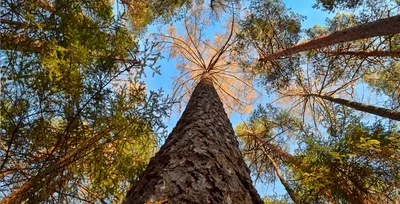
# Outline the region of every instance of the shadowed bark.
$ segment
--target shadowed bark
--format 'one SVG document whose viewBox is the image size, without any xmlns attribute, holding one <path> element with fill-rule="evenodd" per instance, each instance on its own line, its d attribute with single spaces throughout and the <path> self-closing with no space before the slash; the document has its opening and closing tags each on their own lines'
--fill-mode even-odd
<svg viewBox="0 0 400 204">
<path fill-rule="evenodd" d="M 259 204 L 263 203 L 254 187 L 250 178 L 250 172 L 243 159 L 231 124 L 211 80 L 209 75 L 205 75 L 195 89 L 187 106 L 179 121 L 158 153 L 151 160 L 146 170 L 128 193 L 124 203 L 140 204 L 147 203 L 232 203 L 255 203 Z"/>
<path fill-rule="evenodd" d="M 351 41 L 367 38 L 379 36 L 395 34 L 400 32 L 400 15 L 395 16 L 391 17 L 372 22 L 367 23 L 349 28 L 326 35 L 294 45 L 290 47 L 265 56 L 264 56 L 258 60 L 264 62 L 279 58 L 280 57 L 289 56 L 300 52 L 329 46 L 334 44 Z"/>
</svg>

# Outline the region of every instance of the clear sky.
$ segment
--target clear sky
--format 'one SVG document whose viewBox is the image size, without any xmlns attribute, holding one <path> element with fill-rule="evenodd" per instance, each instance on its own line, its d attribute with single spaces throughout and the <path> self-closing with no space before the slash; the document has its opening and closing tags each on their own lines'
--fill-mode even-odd
<svg viewBox="0 0 400 204">
<path fill-rule="evenodd" d="M 164 56 L 165 58 L 159 61 L 161 75 L 155 75 L 153 78 L 151 72 L 148 72 L 147 77 L 145 81 L 147 85 L 147 90 L 156 90 L 162 88 L 165 94 L 170 94 L 172 91 L 173 82 L 172 77 L 178 75 L 177 69 L 175 68 L 176 60 L 172 59 L 168 59 L 168 56 Z M 325 21 L 327 17 L 332 17 L 333 14 L 328 13 L 320 10 L 314 9 L 312 7 L 316 0 L 283 0 L 287 8 L 292 8 L 290 9 L 294 12 L 307 17 L 302 24 L 302 28 L 305 29 L 309 28 L 316 24 L 325 25 Z M 267 186 L 259 183 L 256 184 L 256 187 L 259 192 L 261 196 L 266 195 L 278 194 L 279 195 L 287 193 L 286 192 L 278 180 L 274 185 Z M 175 111 L 169 119 L 165 120 L 165 122 L 168 126 L 169 133 L 175 125 L 181 113 L 176 111 Z M 234 128 L 238 123 L 239 123 L 246 119 L 249 116 L 245 115 L 234 114 L 229 117 Z M 264 94 L 261 101 L 258 103 L 264 103 L 270 100 L 266 94 Z M 149 33 L 157 31 L 156 26 L 151 26 L 148 30 Z M 213 38 L 213 35 L 208 37 Z"/>
</svg>

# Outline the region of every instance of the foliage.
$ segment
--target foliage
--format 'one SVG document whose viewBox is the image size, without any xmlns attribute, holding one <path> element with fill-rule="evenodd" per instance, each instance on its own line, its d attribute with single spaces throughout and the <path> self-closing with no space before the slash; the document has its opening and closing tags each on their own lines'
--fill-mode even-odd
<svg viewBox="0 0 400 204">
<path fill-rule="evenodd" d="M 143 42 L 141 47 L 130 31 L 112 11 L 112 2 L 106 1 L 10 1 L 0 3 L 6 11 L 1 22 L 1 36 L 9 40 L 2 44 L 1 59 L 2 72 L 1 119 L 2 132 L 1 149 L 1 171 L 2 197 L 6 197 L 41 176 L 45 182 L 37 183 L 19 199 L 35 202 L 44 201 L 55 203 L 65 201 L 75 202 L 82 201 L 120 202 L 124 197 L 127 187 L 135 181 L 155 150 L 159 136 L 164 134 L 164 127 L 162 120 L 168 113 L 172 101 L 162 95 L 161 91 L 156 92 L 147 90 L 142 78 L 143 70 L 150 68 L 156 70 L 155 61 L 159 57 L 149 42 Z"/>
<path fill-rule="evenodd" d="M 184 31 L 180 34 L 175 26 L 169 26 L 166 34 L 156 34 L 155 38 L 161 38 L 161 50 L 169 50 L 170 57 L 178 59 L 180 63 L 176 65 L 179 74 L 174 81 L 173 95 L 181 97 L 187 102 L 195 86 L 205 73 L 209 74 L 224 105 L 229 113 L 231 112 L 248 113 L 251 111 L 251 106 L 257 97 L 257 93 L 253 86 L 251 79 L 248 73 L 243 72 L 233 58 L 238 54 L 232 49 L 233 41 L 237 28 L 235 22 L 235 10 L 232 9 L 233 15 L 227 20 L 227 24 L 222 26 L 228 31 L 224 33 L 220 32 L 215 33 L 214 39 L 205 39 L 205 30 L 211 26 L 211 20 L 207 18 L 209 11 L 202 5 L 198 5 L 189 11 L 189 15 L 183 21 L 182 26 Z"/>
<path fill-rule="evenodd" d="M 363 0 L 317 0 L 317 3 L 313 6 L 319 8 L 322 6 L 324 10 L 332 11 L 333 10 L 339 8 L 347 8 L 351 9 L 356 7 L 363 3 Z"/>
<path fill-rule="evenodd" d="M 395 5 L 397 2 L 397 6 L 400 2 L 399 1 L 395 2 L 391 0 L 316 0 L 316 2 L 313 7 L 314 8 L 321 8 L 326 11 L 333 12 L 340 9 L 344 10 L 348 9 L 353 10 L 365 7 L 378 10 L 385 6 L 393 3 Z"/>
<path fill-rule="evenodd" d="M 296 120 L 294 120 L 289 116 L 288 112 L 278 110 L 278 109 L 271 106 L 261 107 L 263 106 L 258 106 L 253 112 L 251 117 L 247 123 L 247 121 L 239 124 L 235 127 L 235 131 L 239 138 L 241 149 L 246 160 L 247 160 L 249 167 L 255 175 L 256 179 L 266 183 L 275 182 L 275 171 L 269 159 L 264 156 L 267 154 L 273 158 L 282 168 L 283 163 L 288 162 L 287 154 L 288 148 L 287 142 L 290 137 L 292 137 L 291 133 L 295 131 Z"/>
<path fill-rule="evenodd" d="M 370 85 L 371 89 L 376 91 L 378 93 L 389 97 L 388 106 L 394 109 L 399 109 L 400 103 L 400 63 L 396 60 L 391 60 L 384 64 L 387 66 L 381 66 L 380 69 L 373 69 L 376 67 L 371 67 L 367 70 L 363 76 L 363 79 Z M 400 38 L 397 38 L 397 42 L 400 42 L 399 40 Z"/>
<path fill-rule="evenodd" d="M 249 121 L 238 125 L 235 130 L 244 143 L 242 147 L 245 158 L 250 164 L 253 174 L 265 176 L 262 182 L 274 182 L 274 171 L 266 157 L 271 156 L 280 163 L 280 168 L 286 170 L 286 177 L 302 203 L 311 203 L 319 201 L 327 201 L 336 203 L 347 202 L 354 202 L 362 200 L 373 203 L 392 202 L 397 199 L 398 183 L 400 179 L 397 170 L 399 166 L 399 132 L 397 127 L 393 125 L 390 129 L 379 121 L 372 125 L 360 123 L 358 118 L 339 111 L 335 121 L 326 123 L 326 132 L 316 130 L 294 118 L 283 117 L 279 112 L 284 113 L 273 107 L 269 106 L 258 108 L 252 115 Z M 283 150 L 283 146 L 291 146 L 300 145 L 292 155 Z M 272 132 L 278 128 L 283 128 L 285 132 Z M 274 144 L 274 148 L 267 148 Z M 292 143 L 293 139 L 296 143 Z"/>
<path fill-rule="evenodd" d="M 299 62 L 296 57 L 268 62 L 257 62 L 258 58 L 255 54 L 262 56 L 268 53 L 272 53 L 290 46 L 298 42 L 301 24 L 300 24 L 304 17 L 294 13 L 284 7 L 286 6 L 279 0 L 265 0 L 261 1 L 251 1 L 250 8 L 246 17 L 240 23 L 240 32 L 237 37 L 238 41 L 236 49 L 240 55 L 240 61 L 242 66 L 250 72 L 259 76 L 262 84 L 269 87 L 283 87 L 287 86 L 288 80 L 297 67 Z"/>
<path fill-rule="evenodd" d="M 294 32 L 290 29 L 291 22 L 286 19 L 296 19 L 300 23 L 302 17 L 291 14 L 277 1 L 268 1 L 268 5 L 252 11 L 241 25 L 243 30 L 238 36 L 242 46 L 237 48 L 246 50 L 250 55 L 244 56 L 242 61 L 244 68 L 251 67 L 250 71 L 256 79 L 260 80 L 266 91 L 274 99 L 273 104 L 279 106 L 279 110 L 269 105 L 257 109 L 247 121 L 237 126 L 236 130 L 242 142 L 243 153 L 251 168 L 253 174 L 265 176 L 263 183 L 274 182 L 277 169 L 272 168 L 271 157 L 279 164 L 279 169 L 285 170 L 285 178 L 291 188 L 286 188 L 289 194 L 293 188 L 300 203 L 353 203 L 357 202 L 372 203 L 394 202 L 398 197 L 398 172 L 397 174 L 399 152 L 398 143 L 399 133 L 395 121 L 375 122 L 361 122 L 364 115 L 355 113 L 350 109 L 315 96 L 322 95 L 337 96 L 354 100 L 367 94 L 361 91 L 367 88 L 376 91 L 367 97 L 378 97 L 372 94 L 386 95 L 379 100 L 396 112 L 398 108 L 397 58 L 383 56 L 340 54 L 344 51 L 357 51 L 369 53 L 380 51 L 388 53 L 398 51 L 398 34 L 340 43 L 299 54 L 288 59 L 279 59 L 262 64 L 273 63 L 284 66 L 268 67 L 261 69 L 255 69 L 255 58 L 264 56 L 295 44 L 300 37 L 300 24 Z M 398 14 L 398 10 L 394 9 L 393 2 L 380 7 L 372 1 L 359 9 L 357 14 L 341 12 L 328 20 L 326 26 L 316 25 L 305 32 L 310 40 L 341 30 Z M 277 124 L 285 122 L 287 129 L 284 133 L 279 132 Z M 283 34 L 288 33 L 287 37 L 276 36 L 269 37 L 268 31 Z M 274 42 L 282 38 L 288 40 L 281 47 Z M 271 11 L 266 15 L 254 19 L 260 11 Z M 295 148 L 295 154 L 289 154 L 284 147 Z M 271 26 L 280 23 L 285 25 L 276 27 Z M 280 8 L 276 14 L 272 8 Z M 281 113 L 286 113 L 286 117 L 281 118 Z M 301 60 L 292 63 L 296 58 Z"/>
<path fill-rule="evenodd" d="M 392 202 L 399 198 L 396 194 L 399 179 L 397 174 L 399 155 L 399 133 L 395 130 L 387 130 L 379 123 L 369 126 L 353 123 L 346 127 L 343 137 L 334 142 L 317 142 L 310 139 L 305 141 L 308 145 L 304 152 L 299 153 L 298 158 L 305 164 L 300 168 L 293 170 L 294 175 L 294 179 L 301 181 L 299 185 L 299 190 L 308 200 L 307 202 L 322 196 L 326 196 L 328 200 L 333 200 L 336 202 L 356 202 L 362 200 L 373 203 Z"/>
<path fill-rule="evenodd" d="M 318 96 L 333 96 L 398 111 L 400 107 L 400 66 L 398 58 L 389 55 L 399 53 L 400 34 L 344 42 L 265 62 L 257 59 L 297 44 L 302 38 L 311 40 L 341 30 L 399 14 L 398 1 L 388 0 L 317 0 L 315 6 L 329 12 L 343 9 L 322 25 L 317 25 L 303 32 L 301 25 L 304 17 L 289 10 L 281 0 L 254 0 L 242 5 L 247 8 L 242 11 L 238 0 L 212 0 L 208 1 L 174 0 L 160 1 L 154 0 L 88 1 L 66 0 L 1 1 L 2 15 L 0 20 L 2 44 L 0 52 L 1 63 L 1 112 L 0 181 L 2 198 L 22 192 L 18 197 L 23 202 L 88 202 L 117 203 L 123 199 L 126 191 L 137 179 L 156 150 L 161 137 L 165 135 L 165 127 L 162 121 L 175 101 L 163 95 L 162 91 L 147 90 L 144 80 L 144 72 L 150 70 L 159 73 L 156 63 L 162 52 L 178 60 L 177 68 L 180 74 L 174 81 L 174 95 L 187 101 L 197 82 L 206 75 L 211 78 L 228 112 L 250 113 L 259 93 L 252 82 L 256 79 L 273 100 L 270 105 L 257 107 L 248 121 L 239 124 L 236 128 L 243 154 L 256 178 L 267 184 L 276 181 L 276 175 L 288 184 L 285 188 L 294 190 L 302 203 L 330 202 L 335 203 L 388 203 L 399 199 L 399 167 L 400 132 L 396 122 L 384 119 L 375 122 L 363 114 Z M 138 38 L 152 22 L 166 24 L 176 20 L 182 20 L 152 36 L 156 43 Z M 265 203 L 289 203 L 289 196 L 264 198 Z M 211 40 L 209 29 L 217 31 Z M 280 168 L 284 173 L 283 180 L 277 172 Z M 376 56 L 378 52 L 388 55 Z"/>
<path fill-rule="evenodd" d="M 263 200 L 265 204 L 286 204 L 290 203 L 290 202 L 289 198 L 275 195 L 271 196 L 268 196 L 261 199 Z"/>
<path fill-rule="evenodd" d="M 302 114 L 302 117 L 309 116 L 317 123 L 324 118 L 329 119 L 334 115 L 333 106 L 326 100 L 311 96 L 314 95 L 326 95 L 346 99 L 352 101 L 360 101 L 361 89 L 367 88 L 378 91 L 367 95 L 382 94 L 389 97 L 381 98 L 382 101 L 385 100 L 385 105 L 390 105 L 394 111 L 397 109 L 397 93 L 399 90 L 397 85 L 396 70 L 397 58 L 377 56 L 363 56 L 345 55 L 337 54 L 343 51 L 352 51 L 363 50 L 367 52 L 380 51 L 397 51 L 398 34 L 390 36 L 385 36 L 373 38 L 341 43 L 315 50 L 307 51 L 301 56 L 302 62 L 300 68 L 290 75 L 288 86 L 275 89 L 279 97 L 277 101 L 283 104 L 290 104 L 290 108 Z M 350 13 L 338 13 L 332 19 L 327 21 L 327 27 L 317 25 L 307 31 L 307 35 L 312 39 L 350 27 L 362 24 L 363 20 Z M 388 72 L 392 73 L 393 78 L 389 80 L 384 78 L 384 74 L 381 78 L 376 77 L 378 73 Z M 360 102 L 377 106 L 382 106 L 382 104 L 376 104 L 375 100 L 365 101 Z M 382 14 L 389 12 L 386 10 L 381 10 Z M 380 84 L 387 87 L 379 88 Z M 264 87 L 270 91 L 269 86 Z"/>
<path fill-rule="evenodd" d="M 192 6 L 192 0 L 169 0 L 165 1 L 151 0 L 121 0 L 121 3 L 126 11 L 126 14 L 130 21 L 132 25 L 134 30 L 141 30 L 147 26 L 155 21 L 159 21 L 163 23 L 170 22 L 174 17 L 179 16 L 183 16 L 186 10 Z"/>
</svg>

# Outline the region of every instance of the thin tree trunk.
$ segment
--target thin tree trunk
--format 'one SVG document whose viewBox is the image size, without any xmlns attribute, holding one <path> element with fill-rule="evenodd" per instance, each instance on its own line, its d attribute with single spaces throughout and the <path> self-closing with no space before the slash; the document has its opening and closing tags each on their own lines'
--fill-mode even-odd
<svg viewBox="0 0 400 204">
<path fill-rule="evenodd" d="M 196 87 L 184 112 L 177 124 L 160 150 L 151 160 L 146 170 L 128 193 L 124 203 L 140 204 L 147 203 L 251 203 L 263 204 L 249 176 L 250 172 L 244 161 L 231 124 L 226 114 L 209 75 L 205 75 Z"/>
<path fill-rule="evenodd" d="M 262 139 L 256 134 L 252 132 L 248 131 L 246 131 L 245 135 L 250 136 L 254 139 L 261 143 L 262 143 L 263 146 L 272 151 L 276 153 L 280 156 L 282 160 L 287 161 L 292 160 L 293 158 L 293 156 L 291 154 L 286 151 L 275 145 L 270 143 L 270 142 L 265 141 Z M 264 134 L 264 132 L 261 132 L 260 135 Z"/>
<path fill-rule="evenodd" d="M 73 150 L 64 156 L 56 162 L 37 174 L 37 175 L 32 177 L 26 182 L 18 188 L 13 190 L 10 195 L 9 195 L 0 201 L 1 204 L 10 204 L 21 203 L 33 197 L 39 189 L 44 187 L 49 183 L 58 175 L 57 173 L 63 170 L 67 166 L 71 163 L 82 157 L 86 154 L 86 150 L 95 144 L 106 131 L 101 132 L 103 133 L 98 134 L 87 141 L 78 148 Z"/>
<path fill-rule="evenodd" d="M 286 180 L 282 174 L 279 167 L 272 158 L 272 157 L 267 154 L 269 153 L 265 153 L 266 157 L 270 160 L 279 179 L 293 201 L 293 202 L 297 204 L 300 203 L 298 199 L 297 198 L 295 191 L 292 189 L 290 185 Z"/>
<path fill-rule="evenodd" d="M 325 52 L 326 54 L 333 55 L 350 55 L 360 57 L 400 57 L 400 51 L 337 51 L 333 52 Z"/>
<path fill-rule="evenodd" d="M 374 106 L 356 102 L 348 100 L 325 95 L 315 94 L 307 94 L 307 95 L 316 97 L 330 101 L 336 103 L 355 109 L 361 111 L 369 113 L 383 117 L 395 120 L 400 121 L 400 112 L 384 108 Z"/>
<path fill-rule="evenodd" d="M 293 166 L 295 169 L 300 168 L 303 166 L 307 166 L 308 165 L 303 163 L 299 163 L 294 160 L 294 156 L 277 146 L 268 142 L 264 141 L 255 134 L 251 132 L 246 132 L 246 135 L 251 136 L 258 141 L 262 143 L 264 149 L 266 149 L 270 150 L 279 155 L 283 162 L 287 163 Z M 276 172 L 278 177 L 283 185 L 287 191 L 292 200 L 296 203 L 300 203 L 294 191 L 287 182 L 282 175 L 278 166 L 273 159 L 269 155 L 267 152 L 263 151 L 263 152 L 271 162 Z M 326 196 L 327 201 L 329 204 L 333 204 L 335 203 L 333 199 L 329 190 L 325 190 L 324 193 Z"/>
<path fill-rule="evenodd" d="M 285 56 L 289 56 L 303 51 L 329 46 L 334 44 L 356 40 L 373 37 L 393 34 L 400 33 L 400 14 L 395 16 L 391 17 L 372 22 L 367 23 L 335 32 L 334 33 L 318 37 L 314 39 L 303 42 L 290 47 L 265 56 L 258 60 L 264 62 L 272 60 L 281 57 Z"/>
<path fill-rule="evenodd" d="M 294 162 L 293 157 L 291 154 L 277 146 L 261 139 L 257 135 L 252 132 L 246 131 L 245 135 L 253 137 L 253 139 L 257 140 L 258 142 L 262 143 L 263 148 L 263 152 L 268 159 L 270 160 L 277 175 L 282 184 L 295 204 L 300 203 L 298 200 L 295 192 L 291 187 L 282 174 L 279 167 L 274 160 L 268 153 L 267 150 L 269 150 L 275 153 L 285 162 L 290 163 L 295 166 L 297 166 Z M 263 132 L 259 133 L 263 135 Z"/>
</svg>

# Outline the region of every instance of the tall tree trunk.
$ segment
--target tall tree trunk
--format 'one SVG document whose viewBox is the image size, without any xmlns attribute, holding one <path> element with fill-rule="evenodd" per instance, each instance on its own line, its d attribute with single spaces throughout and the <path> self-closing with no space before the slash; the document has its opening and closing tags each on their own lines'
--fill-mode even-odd
<svg viewBox="0 0 400 204">
<path fill-rule="evenodd" d="M 309 165 L 301 162 L 301 160 L 299 164 L 299 160 L 295 160 L 293 155 L 282 149 L 280 147 L 263 140 L 257 136 L 258 135 L 251 132 L 246 132 L 245 134 L 252 137 L 259 142 L 261 142 L 263 146 L 263 152 L 266 157 L 270 160 L 276 173 L 282 184 L 285 188 L 294 203 L 301 203 L 298 198 L 295 191 L 291 187 L 282 174 L 279 168 L 279 167 L 274 160 L 266 151 L 271 151 L 277 154 L 284 163 L 289 164 L 295 169 L 308 166 Z M 334 202 L 331 194 L 329 190 L 330 189 L 326 189 L 322 192 L 326 195 L 327 203 L 332 204 L 337 203 L 335 202 Z"/>
<path fill-rule="evenodd" d="M 286 190 L 293 201 L 293 202 L 297 204 L 300 203 L 298 199 L 297 198 L 295 191 L 292 189 L 290 185 L 286 180 L 282 174 L 279 167 L 271 156 L 270 157 L 268 153 L 265 153 L 266 157 L 270 160 L 277 175 L 282 184 Z"/>
<path fill-rule="evenodd" d="M 336 51 L 332 52 L 325 52 L 326 54 L 333 55 L 350 55 L 358 57 L 400 57 L 400 51 Z"/>
<path fill-rule="evenodd" d="M 400 121 L 400 112 L 399 112 L 392 110 L 374 106 L 360 103 L 348 100 L 325 95 L 315 94 L 307 94 L 308 96 L 312 96 L 327 100 L 336 103 L 355 109 L 361 111 L 369 113 L 383 117 L 395 120 Z"/>
<path fill-rule="evenodd" d="M 286 190 L 293 201 L 295 204 L 300 203 L 297 197 L 295 192 L 290 185 L 286 180 L 282 174 L 278 165 L 275 161 L 269 154 L 267 151 L 271 151 L 279 155 L 280 159 L 285 162 L 290 163 L 294 166 L 298 166 L 294 161 L 292 155 L 286 151 L 280 148 L 280 147 L 263 140 L 256 134 L 252 132 L 248 131 L 246 131 L 245 135 L 250 136 L 258 142 L 262 143 L 262 150 L 264 154 L 272 164 L 275 171 L 279 179 Z M 264 134 L 262 131 L 260 134 Z"/>
<path fill-rule="evenodd" d="M 285 56 L 289 56 L 303 51 L 329 46 L 334 44 L 356 40 L 373 37 L 393 34 L 400 33 L 400 15 L 396 15 L 385 19 L 381 19 L 377 21 L 367 23 L 335 32 L 334 33 L 318 37 L 314 39 L 303 42 L 290 47 L 265 56 L 258 60 L 264 62 L 272 60 L 281 57 Z"/>
<path fill-rule="evenodd" d="M 209 75 L 205 75 L 196 87 L 183 114 L 177 124 L 160 150 L 151 160 L 146 170 L 128 193 L 124 203 L 142 204 L 147 203 L 252 203 L 263 203 L 252 183 L 249 170 L 245 163 L 241 153 L 231 124 L 225 112 Z"/>
</svg>

